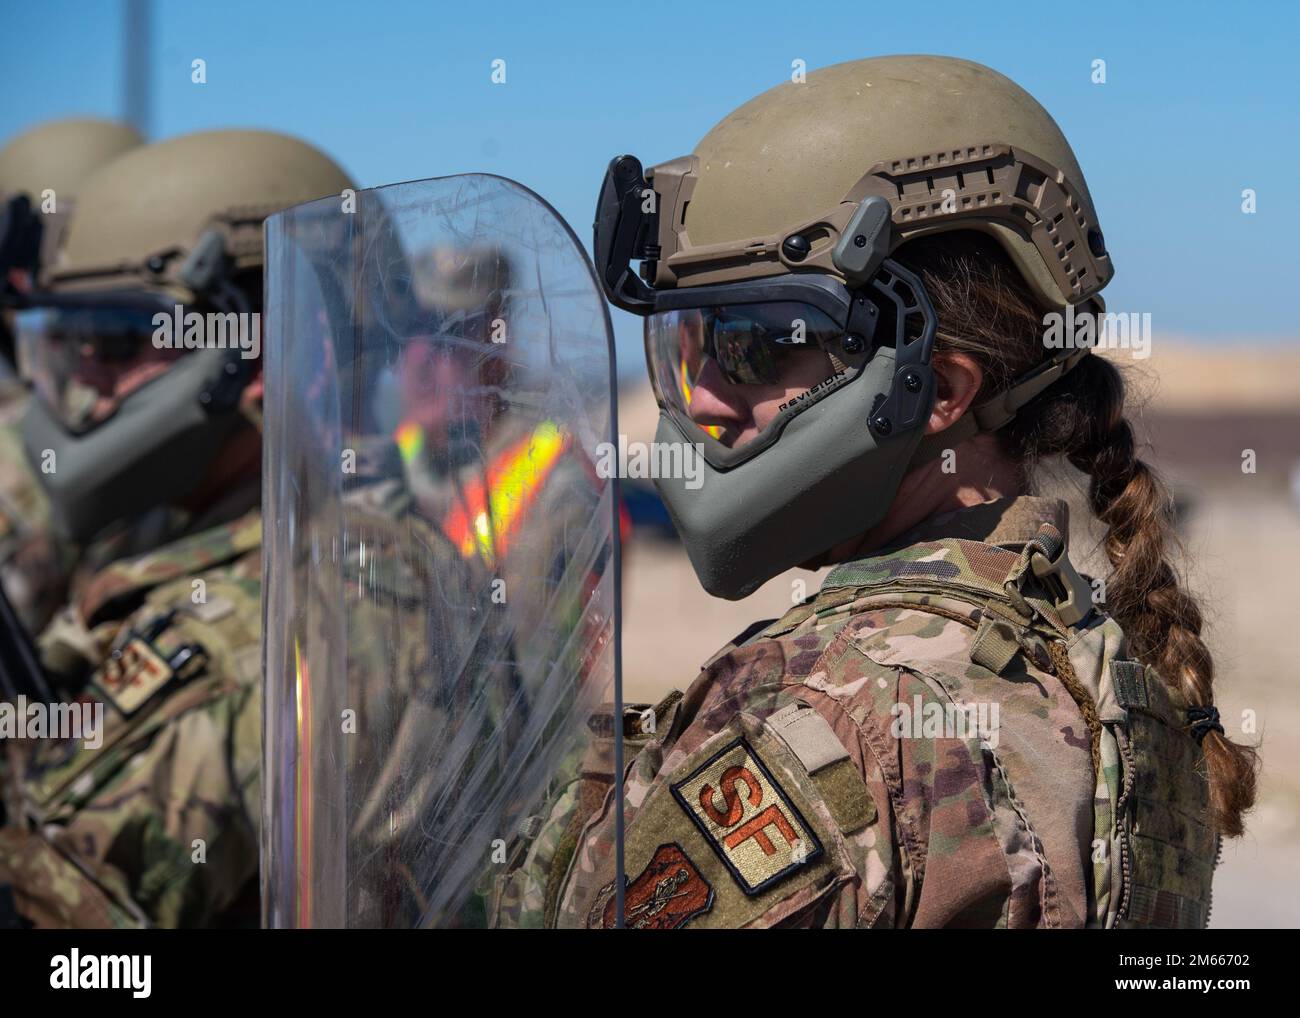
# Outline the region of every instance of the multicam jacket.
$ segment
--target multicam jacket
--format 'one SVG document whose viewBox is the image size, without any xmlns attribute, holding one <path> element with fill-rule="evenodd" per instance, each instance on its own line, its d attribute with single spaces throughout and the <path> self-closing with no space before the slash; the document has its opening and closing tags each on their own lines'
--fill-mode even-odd
<svg viewBox="0 0 1300 1018">
<path fill-rule="evenodd" d="M 78 702 L 103 706 L 102 744 L 93 749 L 88 740 L 40 741 L 9 747 L 9 815 L 0 837 L 0 879 L 19 921 L 39 926 L 84 927 L 138 925 L 185 926 L 256 922 L 260 751 L 260 521 L 257 512 L 105 569 L 88 584 L 78 601 L 57 617 L 40 641 L 44 662 L 66 673 L 81 669 L 86 680 Z"/>
<path fill-rule="evenodd" d="M 76 560 L 75 548 L 53 532 L 48 498 L 26 456 L 19 419 L 26 399 L 9 401 L 0 407 L 0 580 L 17 615 L 30 632 L 39 632 L 66 599 L 70 575 Z"/>
<path fill-rule="evenodd" d="M 1120 628 L 1091 604 L 1091 592 L 1064 555 L 1065 505 L 1020 497 L 937 518 L 897 547 L 833 569 L 819 594 L 771 624 L 758 624 L 712 659 L 685 695 L 674 694 L 648 714 L 637 707 L 625 714 L 624 741 L 639 750 L 625 771 L 625 917 L 630 927 L 1025 927 L 1204 926 L 1217 841 L 1207 824 L 1203 756 L 1186 729 L 1184 706 L 1149 669 L 1126 658 Z M 606 927 L 615 923 L 612 828 L 616 796 L 580 780 L 561 795 L 502 897 L 500 920 L 507 924 Z"/>
</svg>

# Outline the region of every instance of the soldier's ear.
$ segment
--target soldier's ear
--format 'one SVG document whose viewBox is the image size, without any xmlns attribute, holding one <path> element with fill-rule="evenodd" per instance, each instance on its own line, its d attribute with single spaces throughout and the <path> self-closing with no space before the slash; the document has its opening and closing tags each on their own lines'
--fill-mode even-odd
<svg viewBox="0 0 1300 1018">
<path fill-rule="evenodd" d="M 936 377 L 936 396 L 935 403 L 924 433 L 928 435 L 944 431 L 961 418 L 977 395 L 984 379 L 984 370 L 970 355 L 960 352 L 937 352 L 932 355 L 931 363 Z"/>
</svg>

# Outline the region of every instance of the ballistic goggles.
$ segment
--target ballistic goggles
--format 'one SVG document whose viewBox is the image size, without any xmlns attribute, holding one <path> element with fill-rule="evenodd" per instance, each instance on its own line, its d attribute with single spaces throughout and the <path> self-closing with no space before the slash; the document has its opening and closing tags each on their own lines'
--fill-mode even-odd
<svg viewBox="0 0 1300 1018">
<path fill-rule="evenodd" d="M 693 248 L 685 231 L 685 211 L 695 179 L 695 156 L 653 167 L 648 178 L 635 156 L 619 156 L 610 163 L 598 200 L 594 241 L 597 272 L 610 303 L 646 318 L 646 350 L 657 401 L 686 435 L 702 445 L 706 460 L 717 469 L 737 465 L 772 445 L 792 418 L 852 381 L 886 342 L 896 356 L 891 387 L 876 398 L 867 423 L 879 439 L 924 424 L 934 384 L 930 361 L 938 319 L 918 277 L 888 257 L 905 240 L 932 230 L 1032 222 L 1032 235 L 1062 292 L 1088 300 L 1114 274 L 1099 233 L 1082 220 L 1057 211 L 1074 207 L 1070 186 L 1039 159 L 1005 145 L 976 145 L 934 167 L 929 160 L 900 160 L 873 166 L 835 209 L 782 235 Z M 712 364 L 725 384 L 773 387 L 777 413 L 759 433 L 740 443 L 701 413 L 700 386 Z M 947 438 L 954 441 L 1003 426 L 1018 408 L 1076 364 L 1085 351 L 1061 351 L 986 404 L 976 407 Z M 918 213 L 917 176 L 952 182 L 969 193 L 952 214 Z M 1033 181 L 1037 207 L 1018 196 L 1015 187 Z M 1010 188 L 1012 197 L 993 203 L 987 195 Z"/>
<path fill-rule="evenodd" d="M 884 341 L 893 347 L 897 358 L 894 390 L 882 399 L 868 425 L 885 433 L 912 426 L 922 420 L 936 319 L 918 279 L 893 262 L 881 267 L 870 288 L 855 293 L 834 277 L 813 275 L 666 291 L 656 295 L 655 310 L 645 318 L 646 353 L 656 399 L 687 438 L 700 444 L 706 459 L 717 469 L 745 462 L 774 443 L 791 419 L 856 379 Z M 755 433 L 737 433 L 710 415 L 712 401 L 741 400 L 763 424 Z"/>
<path fill-rule="evenodd" d="M 171 318 L 175 307 L 155 295 L 128 293 L 94 297 L 94 301 L 65 297 L 54 300 L 47 294 L 36 296 L 37 305 L 16 314 L 16 338 L 20 376 L 29 382 L 63 427 L 73 435 L 85 434 L 115 414 L 126 397 L 166 371 L 169 365 L 185 352 L 180 343 L 155 346 L 154 339 L 158 329 L 154 316 L 162 312 Z"/>
<path fill-rule="evenodd" d="M 653 276 L 658 247 L 651 239 L 658 215 L 644 212 L 647 183 L 636 158 L 624 155 L 611 163 L 598 204 L 595 240 L 597 269 L 610 301 L 645 317 L 646 353 L 656 399 L 686 437 L 700 444 L 707 461 L 717 469 L 738 465 L 770 446 L 794 417 L 854 380 L 886 342 L 896 357 L 892 388 L 879 399 L 867 425 L 882 436 L 908 429 L 924 422 L 932 387 L 930 361 L 937 319 L 918 277 L 883 255 L 882 238 L 887 235 L 887 207 L 878 199 L 868 202 L 856 225 L 862 244 L 849 243 L 866 278 L 852 286 L 828 272 L 793 272 L 737 282 L 656 289 L 637 276 L 630 263 L 640 259 L 642 276 Z M 734 435 L 709 416 L 700 383 L 717 399 L 739 398 L 764 419 L 757 433 Z M 727 391 L 729 386 L 757 387 L 745 392 Z"/>
</svg>

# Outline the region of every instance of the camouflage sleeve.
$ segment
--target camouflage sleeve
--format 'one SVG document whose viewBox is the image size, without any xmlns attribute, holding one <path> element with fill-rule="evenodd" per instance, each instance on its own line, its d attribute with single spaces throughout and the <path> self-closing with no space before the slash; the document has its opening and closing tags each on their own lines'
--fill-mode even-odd
<svg viewBox="0 0 1300 1018">
<path fill-rule="evenodd" d="M 38 633 L 55 613 L 66 596 L 69 577 L 76 556 L 73 548 L 54 534 L 51 524 L 48 499 L 26 458 L 20 431 L 16 424 L 0 425 L 0 581 L 16 612 L 31 633 Z"/>
<path fill-rule="evenodd" d="M 1042 854 L 993 755 L 979 737 L 949 738 L 941 731 L 899 725 L 901 704 L 924 719 L 928 706 L 949 702 L 941 684 L 917 668 L 873 660 L 847 627 L 804 633 L 791 640 L 760 640 L 715 659 L 688 693 L 676 725 L 637 757 L 625 786 L 627 925 L 651 928 L 808 926 L 849 927 L 1034 925 L 1034 900 L 1042 891 Z M 560 925 L 608 926 L 613 922 L 612 796 L 584 830 L 561 897 Z M 860 621 L 858 632 L 886 630 L 897 621 L 897 610 L 887 609 Z M 931 631 L 945 622 L 926 615 Z"/>
<path fill-rule="evenodd" d="M 19 928 L 96 929 L 131 927 L 139 924 L 137 918 L 119 906 L 69 858 L 41 836 L 13 826 L 0 828 L 0 929 Z"/>
<path fill-rule="evenodd" d="M 642 751 L 632 765 L 625 788 L 625 921 L 632 928 L 819 926 L 871 924 L 890 898 L 889 875 L 894 870 L 886 826 L 855 764 L 822 714 L 778 685 L 749 686 L 742 697 L 726 699 Z M 582 835 L 562 898 L 559 921 L 562 926 L 610 927 L 614 921 L 611 828 L 615 801 L 611 795 Z M 698 681 L 687 699 L 701 692 Z"/>
<path fill-rule="evenodd" d="M 120 628 L 113 655 L 94 672 L 88 692 L 93 704 L 103 705 L 99 738 L 43 743 L 26 772 L 23 791 L 28 810 L 28 836 L 7 843 L 8 860 L 0 863 L 17 877 L 19 911 L 34 921 L 88 923 L 96 914 L 109 923 L 172 927 L 257 922 L 256 892 L 260 738 L 259 562 L 256 554 L 196 579 L 189 578 L 157 588 Z"/>
<path fill-rule="evenodd" d="M 612 704 L 606 704 L 594 712 L 587 729 L 594 733 L 573 760 L 574 766 L 560 769 L 571 778 L 558 781 L 545 805 L 534 815 L 526 818 L 498 873 L 491 875 L 488 912 L 493 926 L 504 928 L 550 928 L 556 925 L 560 891 L 575 854 L 579 836 L 589 818 L 602 808 L 610 790 L 614 756 Z M 657 705 L 633 704 L 624 706 L 623 755 L 626 767 L 652 739 L 655 723 L 669 724 L 682 696 L 675 690 Z"/>
</svg>

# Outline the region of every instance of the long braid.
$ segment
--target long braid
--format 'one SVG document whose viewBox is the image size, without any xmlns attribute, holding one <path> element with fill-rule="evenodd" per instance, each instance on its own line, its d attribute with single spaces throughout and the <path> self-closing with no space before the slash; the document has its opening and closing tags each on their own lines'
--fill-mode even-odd
<svg viewBox="0 0 1300 1018">
<path fill-rule="evenodd" d="M 1202 639 L 1203 617 L 1195 598 L 1184 588 L 1168 556 L 1177 543 L 1173 500 L 1159 476 L 1138 456 L 1136 439 L 1124 412 L 1124 383 L 1114 364 L 1093 355 L 1014 421 L 1010 437 L 1032 462 L 1049 455 L 1061 455 L 1088 477 L 1091 509 L 1107 528 L 1103 546 L 1113 569 L 1106 588 L 1107 607 L 1123 627 L 1137 656 L 1155 666 L 1165 683 L 1177 688 L 1190 707 L 1213 706 L 1214 659 Z M 1243 833 L 1242 816 L 1254 803 L 1259 762 L 1255 749 L 1236 744 L 1212 729 L 1203 740 L 1210 784 L 1212 818 L 1219 832 L 1232 838 Z"/>
<path fill-rule="evenodd" d="M 1094 354 L 1026 406 L 999 435 L 1027 477 L 1042 459 L 1060 455 L 1087 477 L 1090 508 L 1107 529 L 1103 546 L 1114 571 L 1107 581 L 1107 608 L 1123 627 L 1137 656 L 1155 667 L 1165 682 L 1180 692 L 1190 708 L 1213 706 L 1213 659 L 1201 637 L 1203 618 L 1195 598 L 1184 589 L 1169 557 L 1178 544 L 1172 498 L 1159 476 L 1140 458 L 1135 434 L 1124 412 L 1125 386 L 1116 366 Z M 904 260 L 920 271 L 939 316 L 941 331 L 937 349 L 966 352 L 986 367 L 985 391 L 990 395 L 1044 358 L 1042 318 L 1013 266 L 997 245 L 978 234 L 947 234 L 910 243 Z M 1225 837 L 1243 834 L 1243 816 L 1254 805 L 1259 758 L 1253 748 L 1237 744 L 1212 729 L 1202 742 L 1207 764 L 1213 824 Z"/>
</svg>

